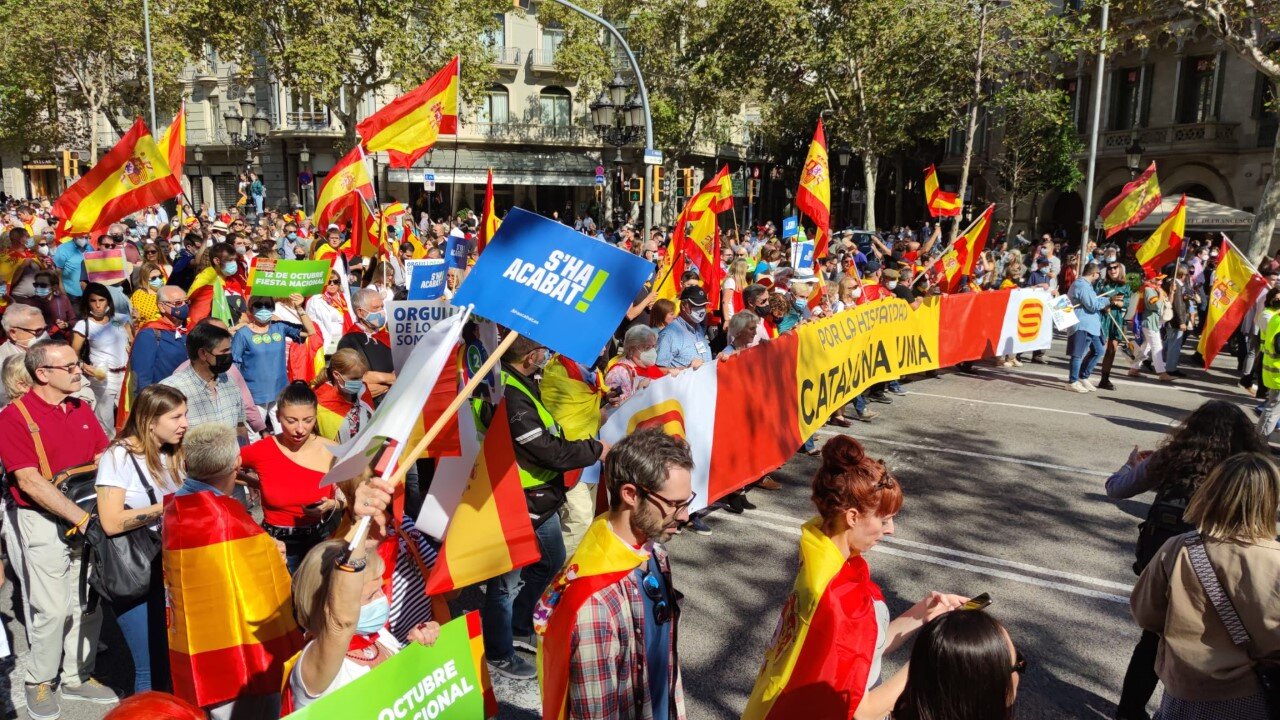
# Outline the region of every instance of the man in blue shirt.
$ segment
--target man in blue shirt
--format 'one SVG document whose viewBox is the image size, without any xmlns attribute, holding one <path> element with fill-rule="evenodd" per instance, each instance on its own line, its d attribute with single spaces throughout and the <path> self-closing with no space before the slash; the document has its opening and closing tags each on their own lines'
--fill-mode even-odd
<svg viewBox="0 0 1280 720">
<path fill-rule="evenodd" d="M 1089 381 L 1089 377 L 1098 361 L 1102 358 L 1104 347 L 1102 337 L 1100 312 L 1110 304 L 1109 297 L 1096 294 L 1093 286 L 1100 274 L 1097 263 L 1087 263 L 1082 274 L 1069 288 L 1069 297 L 1075 308 L 1078 322 L 1068 340 L 1069 352 L 1071 357 L 1068 384 L 1071 389 L 1081 393 L 1094 392 L 1098 387 Z"/>
<path fill-rule="evenodd" d="M 63 289 L 68 297 L 77 300 L 82 296 L 81 280 L 81 273 L 83 265 L 83 256 L 88 250 L 88 236 L 80 236 L 75 238 L 70 242 L 64 242 L 56 248 L 53 254 L 53 261 L 55 266 L 60 272 Z"/>
<path fill-rule="evenodd" d="M 696 369 L 704 363 L 711 362 L 713 358 L 704 327 L 709 301 L 704 290 L 697 286 L 689 286 L 680 293 L 680 315 L 659 333 L 657 366 L 669 374 L 674 375 L 687 368 Z"/>
</svg>

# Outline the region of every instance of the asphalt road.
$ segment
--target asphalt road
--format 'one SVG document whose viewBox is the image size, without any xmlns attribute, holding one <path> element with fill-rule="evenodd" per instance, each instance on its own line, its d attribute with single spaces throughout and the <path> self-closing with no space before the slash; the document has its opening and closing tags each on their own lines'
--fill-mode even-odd
<svg viewBox="0 0 1280 720">
<path fill-rule="evenodd" d="M 1116 502 L 1105 498 L 1103 482 L 1136 445 L 1152 449 L 1171 425 L 1207 399 L 1226 399 L 1251 407 L 1253 401 L 1230 383 L 1233 359 L 1219 358 L 1211 374 L 1183 365 L 1189 377 L 1173 386 L 1119 377 L 1116 391 L 1082 395 L 1066 390 L 1063 348 L 1059 340 L 1050 354 L 1050 364 L 1001 369 L 982 364 L 975 376 L 952 372 L 906 384 L 909 395 L 872 408 L 882 413 L 874 422 L 843 430 L 828 425 L 819 439 L 838 431 L 852 434 L 888 463 L 903 484 L 907 497 L 894 534 L 868 556 L 872 571 L 895 615 L 933 589 L 972 595 L 988 591 L 994 599 L 990 611 L 1004 623 L 1030 665 L 1021 685 L 1017 711 L 1020 718 L 1110 718 L 1132 647 L 1140 635 L 1127 610 L 1136 528 L 1150 498 Z M 711 515 L 712 536 L 681 535 L 670 543 L 677 587 L 686 595 L 679 642 L 690 719 L 738 718 L 755 679 L 782 604 L 795 576 L 798 527 L 814 513 L 806 487 L 819 461 L 799 455 L 772 475 L 785 486 L 780 492 L 751 491 L 751 500 L 760 507 L 737 517 L 720 511 Z M 536 718 L 537 684 L 515 683 L 496 680 L 503 718 Z M 131 675 L 130 661 L 116 630 L 107 628 L 99 664 L 108 683 L 121 686 Z M 21 661 L 7 667 L 12 705 L 0 707 L 0 719 L 21 713 Z M 67 702 L 62 717 L 75 720 L 101 718 L 104 708 Z M 22 647 L 6 585 L 0 607 L 9 635 Z M 889 659 L 884 671 L 891 674 L 910 651 L 904 648 Z"/>
</svg>

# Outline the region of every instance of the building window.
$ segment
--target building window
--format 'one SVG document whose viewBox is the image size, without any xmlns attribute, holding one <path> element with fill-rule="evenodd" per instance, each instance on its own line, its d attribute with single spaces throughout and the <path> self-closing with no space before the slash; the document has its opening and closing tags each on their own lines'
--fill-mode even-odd
<svg viewBox="0 0 1280 720">
<path fill-rule="evenodd" d="M 478 111 L 478 119 L 480 123 L 499 125 L 509 123 L 509 95 L 507 89 L 500 85 L 492 85 L 487 92 Z"/>
<path fill-rule="evenodd" d="M 295 90 L 290 90 L 286 98 L 287 104 L 286 125 L 291 128 L 320 127 L 328 127 L 328 111 L 325 105 L 317 101 L 311 94 Z"/>
<path fill-rule="evenodd" d="M 1275 84 L 1259 71 L 1256 78 L 1254 105 L 1252 117 L 1258 121 L 1257 147 L 1266 148 L 1274 147 L 1277 134 L 1280 129 L 1280 106 L 1277 106 Z"/>
<path fill-rule="evenodd" d="M 1087 120 L 1085 98 L 1087 97 L 1088 77 L 1083 77 L 1064 79 L 1061 84 L 1061 89 L 1068 98 L 1070 111 L 1073 122 L 1078 132 L 1085 132 L 1087 128 Z"/>
<path fill-rule="evenodd" d="M 548 87 L 540 92 L 540 116 L 542 124 L 559 127 L 569 127 L 572 123 L 571 95 L 568 90 L 561 87 Z"/>
<path fill-rule="evenodd" d="M 1113 74 L 1112 107 L 1110 122 L 1110 130 L 1125 130 L 1140 127 L 1141 123 L 1142 95 L 1142 72 L 1140 68 L 1128 68 L 1118 70 Z"/>
<path fill-rule="evenodd" d="M 560 46 L 564 42 L 565 36 L 565 31 L 561 28 L 544 27 L 541 31 L 540 58 L 540 63 L 544 65 L 551 65 L 555 63 L 556 54 Z"/>
<path fill-rule="evenodd" d="M 1214 108 L 1215 83 L 1214 79 L 1217 69 L 1217 62 L 1215 56 L 1197 56 L 1184 59 L 1183 76 L 1179 121 L 1183 123 L 1200 123 L 1209 121 L 1215 115 Z"/>
<path fill-rule="evenodd" d="M 482 41 L 486 48 L 500 51 L 506 46 L 505 35 L 505 13 L 494 13 L 493 26 L 484 30 L 482 37 Z"/>
</svg>

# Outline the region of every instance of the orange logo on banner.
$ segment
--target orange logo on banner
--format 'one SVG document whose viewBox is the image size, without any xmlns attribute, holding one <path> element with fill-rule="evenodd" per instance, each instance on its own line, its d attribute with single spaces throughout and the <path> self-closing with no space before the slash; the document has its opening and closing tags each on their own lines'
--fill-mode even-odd
<svg viewBox="0 0 1280 720">
<path fill-rule="evenodd" d="M 1043 302 L 1033 299 L 1026 299 L 1020 304 L 1018 312 L 1017 335 L 1021 342 L 1030 342 L 1039 336 L 1043 319 Z"/>
<path fill-rule="evenodd" d="M 678 400 L 674 399 L 668 399 L 634 414 L 628 423 L 627 434 L 631 434 L 637 430 L 655 427 L 662 430 L 665 434 L 682 439 L 686 437 L 685 424 L 683 409 Z"/>
</svg>

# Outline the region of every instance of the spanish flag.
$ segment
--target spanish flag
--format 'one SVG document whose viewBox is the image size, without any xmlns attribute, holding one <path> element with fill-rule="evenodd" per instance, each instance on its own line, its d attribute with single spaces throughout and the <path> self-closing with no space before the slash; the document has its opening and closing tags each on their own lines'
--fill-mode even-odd
<svg viewBox="0 0 1280 720">
<path fill-rule="evenodd" d="M 315 389 L 318 403 L 316 418 L 316 431 L 320 436 L 341 444 L 351 440 L 359 431 L 359 424 L 350 416 L 356 402 L 329 383 L 324 383 Z M 366 388 L 358 401 L 364 413 L 371 417 L 374 411 L 372 396 Z M 361 413 L 356 413 L 357 420 Z"/>
<path fill-rule="evenodd" d="M 124 250 L 120 249 L 88 251 L 83 256 L 84 268 L 87 282 L 106 283 L 123 280 L 125 276 L 125 263 Z"/>
<path fill-rule="evenodd" d="M 356 219 L 352 226 L 350 242 L 353 250 L 353 254 L 365 257 L 375 257 L 386 248 L 386 227 L 383 217 L 366 202 L 362 199 L 358 205 Z"/>
<path fill-rule="evenodd" d="M 160 138 L 159 145 L 161 151 L 167 159 L 171 171 L 176 175 L 181 175 L 185 160 L 187 143 L 185 105 L 185 100 L 178 113 Z"/>
<path fill-rule="evenodd" d="M 387 150 L 391 167 L 408 168 L 419 158 L 432 148 L 441 134 L 457 134 L 459 59 L 456 55 L 441 71 L 417 88 L 397 98 L 380 110 L 359 123 L 356 128 L 367 150 L 371 152 Z"/>
<path fill-rule="evenodd" d="M 704 189 L 714 188 L 716 192 L 716 200 L 712 207 L 715 213 L 727 212 L 733 209 L 733 188 L 732 179 L 728 172 L 727 164 L 712 180 Z"/>
<path fill-rule="evenodd" d="M 796 205 L 816 226 L 814 254 L 815 259 L 824 258 L 827 253 L 830 230 L 830 170 L 823 122 L 820 117 L 802 172 L 796 198 Z"/>
<path fill-rule="evenodd" d="M 1204 357 L 1206 370 L 1218 353 L 1241 323 L 1246 314 L 1252 311 L 1258 298 L 1268 288 L 1268 283 L 1233 243 L 1224 237 L 1223 244 L 1227 251 L 1220 256 L 1208 297 L 1207 315 L 1196 350 Z"/>
<path fill-rule="evenodd" d="M 672 278 L 677 285 L 683 275 L 685 257 L 689 257 L 698 269 L 712 309 L 718 309 L 720 305 L 720 286 L 722 279 L 719 263 L 718 208 L 732 208 L 732 192 L 727 165 L 701 189 L 701 191 L 687 202 L 677 219 L 671 243 L 675 256 Z M 727 186 L 729 195 L 726 207 L 724 195 Z"/>
<path fill-rule="evenodd" d="M 494 198 L 493 173 L 491 167 L 487 174 L 487 179 L 485 200 L 477 238 L 477 256 L 492 239 L 499 229 L 501 221 L 497 218 Z"/>
<path fill-rule="evenodd" d="M 930 214 L 934 217 L 947 216 L 959 216 L 963 204 L 958 199 L 956 194 L 940 190 L 935 167 L 932 163 L 925 171 L 925 196 Z"/>
<path fill-rule="evenodd" d="M 830 539 L 821 531 L 821 518 L 815 518 L 803 525 L 800 543 L 800 566 L 792 592 L 784 604 L 773 641 L 742 717 L 746 720 L 850 717 L 863 696 L 876 651 L 877 623 L 874 602 L 884 600 L 881 591 L 870 578 L 867 563 L 860 555 L 846 560 Z M 841 592 L 827 592 L 834 581 Z"/>
<path fill-rule="evenodd" d="M 984 250 L 990 230 L 990 218 L 995 206 L 992 204 L 972 223 L 939 260 L 941 275 L 938 284 L 945 293 L 954 293 L 959 289 L 962 278 L 971 277 L 976 260 Z"/>
<path fill-rule="evenodd" d="M 350 212 L 354 218 L 357 202 L 362 199 L 370 203 L 374 197 L 373 183 L 364 160 L 364 152 L 357 146 L 344 156 L 329 172 L 316 200 L 315 223 L 317 234 L 322 238 L 328 225 L 345 217 Z"/>
<path fill-rule="evenodd" d="M 522 488 L 507 416 L 506 404 L 502 401 L 495 412 L 463 495 L 448 525 L 438 558 L 427 583 L 426 592 L 433 595 L 461 588 L 490 579 L 537 561 L 540 554 Z"/>
<path fill-rule="evenodd" d="M 575 648 L 571 641 L 579 610 L 596 592 L 617 582 L 649 559 L 648 551 L 634 549 L 622 541 L 608 524 L 607 516 L 601 515 L 594 520 L 571 558 L 548 586 L 534 611 L 534 628 L 539 637 L 537 660 L 539 680 L 542 690 L 542 720 L 562 720 L 569 717 L 568 700 L 572 654 Z"/>
<path fill-rule="evenodd" d="M 1182 251 L 1186 221 L 1186 198 L 1185 193 L 1174 209 L 1161 223 L 1152 235 L 1136 252 L 1136 258 L 1144 270 L 1148 278 L 1155 277 L 1164 266 L 1176 261 Z"/>
<path fill-rule="evenodd" d="M 169 603 L 168 639 L 174 694 L 198 706 L 207 707 L 245 695 L 269 695 L 280 691 L 283 663 L 302 648 L 302 639 L 294 621 L 290 577 L 276 544 L 235 499 L 206 491 L 176 496 L 166 503 L 163 522 L 163 567 Z"/>
<path fill-rule="evenodd" d="M 140 117 L 121 140 L 88 172 L 62 194 L 53 208 L 53 214 L 59 218 L 55 231 L 57 238 L 91 234 L 132 213 L 163 202 L 182 193 L 182 188 L 177 175 L 170 169 L 167 159 Z"/>
<path fill-rule="evenodd" d="M 1119 195 L 1102 208 L 1100 215 L 1107 238 L 1141 221 L 1159 205 L 1161 197 L 1155 161 L 1139 176 L 1123 187 Z"/>
<path fill-rule="evenodd" d="M 455 347 L 446 361 L 439 377 L 433 386 L 421 413 L 415 417 L 414 426 L 406 442 L 406 447 L 414 447 L 449 406 L 457 395 L 460 388 L 461 360 L 459 356 L 459 348 Z M 442 430 L 428 445 L 423 458 L 459 457 L 462 453 L 460 434 L 455 410 L 454 416 L 443 426 Z"/>
</svg>

